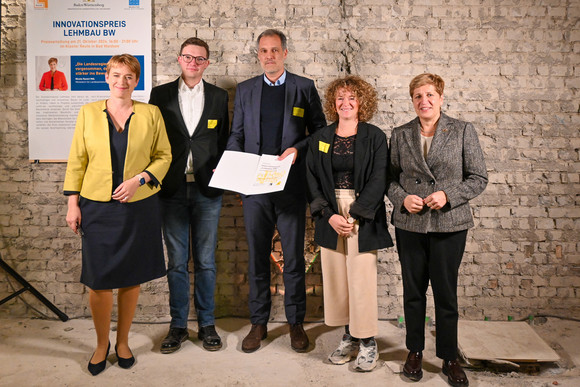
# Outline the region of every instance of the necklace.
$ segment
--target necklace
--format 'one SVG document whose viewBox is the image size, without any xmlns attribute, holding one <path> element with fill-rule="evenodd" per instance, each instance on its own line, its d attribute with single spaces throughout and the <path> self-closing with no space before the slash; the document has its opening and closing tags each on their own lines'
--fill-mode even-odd
<svg viewBox="0 0 580 387">
<path fill-rule="evenodd" d="M 432 129 L 428 131 L 424 130 L 423 126 L 421 124 L 420 127 L 420 131 L 421 135 L 425 136 L 426 137 L 432 137 L 435 133 L 437 129 L 437 128 L 436 124 Z"/>
<path fill-rule="evenodd" d="M 426 137 L 430 137 L 434 135 L 437 129 L 439 120 L 437 119 L 433 124 L 427 125 L 431 128 L 428 131 L 424 129 L 423 124 L 424 123 L 420 122 L 420 131 L 422 135 Z"/>
</svg>

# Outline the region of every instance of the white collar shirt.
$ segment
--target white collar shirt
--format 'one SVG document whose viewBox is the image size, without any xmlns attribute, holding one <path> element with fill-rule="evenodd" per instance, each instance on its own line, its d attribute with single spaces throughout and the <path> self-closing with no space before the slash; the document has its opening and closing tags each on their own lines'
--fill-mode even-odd
<svg viewBox="0 0 580 387">
<path fill-rule="evenodd" d="M 271 82 L 267 77 L 265 73 L 263 77 L 265 82 L 265 83 L 270 86 L 280 86 L 284 84 L 286 80 L 286 71 L 284 71 L 282 75 L 274 82 Z"/>
<path fill-rule="evenodd" d="M 187 129 L 190 136 L 192 137 L 199 123 L 204 107 L 204 88 L 202 80 L 192 88 L 189 88 L 181 77 L 179 81 L 178 95 L 180 110 Z M 193 158 L 190 151 L 186 166 L 187 181 L 193 181 Z"/>
</svg>

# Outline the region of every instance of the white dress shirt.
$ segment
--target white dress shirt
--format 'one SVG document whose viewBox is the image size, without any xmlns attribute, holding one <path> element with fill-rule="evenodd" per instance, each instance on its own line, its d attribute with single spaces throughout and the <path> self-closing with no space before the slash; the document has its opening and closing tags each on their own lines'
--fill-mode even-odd
<svg viewBox="0 0 580 387">
<path fill-rule="evenodd" d="M 202 80 L 192 88 L 189 88 L 182 78 L 180 78 L 179 83 L 178 96 L 181 113 L 190 136 L 193 135 L 199 123 L 204 107 L 204 88 Z M 188 182 L 194 181 L 193 170 L 193 158 L 191 152 L 188 156 L 185 173 Z"/>
</svg>

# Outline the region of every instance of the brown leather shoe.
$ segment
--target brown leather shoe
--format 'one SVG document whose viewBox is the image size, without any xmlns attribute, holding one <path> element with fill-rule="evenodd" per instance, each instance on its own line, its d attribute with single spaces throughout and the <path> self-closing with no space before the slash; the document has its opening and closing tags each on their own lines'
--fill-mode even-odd
<svg viewBox="0 0 580 387">
<path fill-rule="evenodd" d="M 408 355 L 405 363 L 403 369 L 403 374 L 408 378 L 413 381 L 420 381 L 423 375 L 422 366 L 422 351 L 414 352 L 410 351 Z"/>
<path fill-rule="evenodd" d="M 468 387 L 469 383 L 468 379 L 464 371 L 461 366 L 457 360 L 444 360 L 442 368 L 443 373 L 448 377 L 448 382 L 450 386 L 457 387 Z"/>
<path fill-rule="evenodd" d="M 290 324 L 290 331 L 291 345 L 292 349 L 298 352 L 305 352 L 309 345 L 309 340 L 307 335 L 303 328 L 303 323 L 297 323 L 295 324 Z"/>
<path fill-rule="evenodd" d="M 267 326 L 264 324 L 252 324 L 251 329 L 247 336 L 243 339 L 242 344 L 242 351 L 246 353 L 250 353 L 255 351 L 260 348 L 261 344 L 261 340 L 265 339 L 267 336 Z"/>
</svg>

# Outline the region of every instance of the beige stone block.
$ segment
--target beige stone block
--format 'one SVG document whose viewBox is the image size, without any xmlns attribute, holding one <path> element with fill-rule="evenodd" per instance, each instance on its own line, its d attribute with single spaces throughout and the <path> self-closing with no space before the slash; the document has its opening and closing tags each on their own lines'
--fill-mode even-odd
<svg viewBox="0 0 580 387">
<path fill-rule="evenodd" d="M 576 276 L 563 276 L 559 275 L 561 276 L 554 276 L 549 279 L 549 284 L 550 286 L 558 288 L 567 287 L 571 288 L 572 287 L 580 287 L 580 277 Z"/>
<path fill-rule="evenodd" d="M 567 13 L 565 7 L 551 6 L 547 6 L 548 16 L 558 18 L 565 18 Z"/>
</svg>

